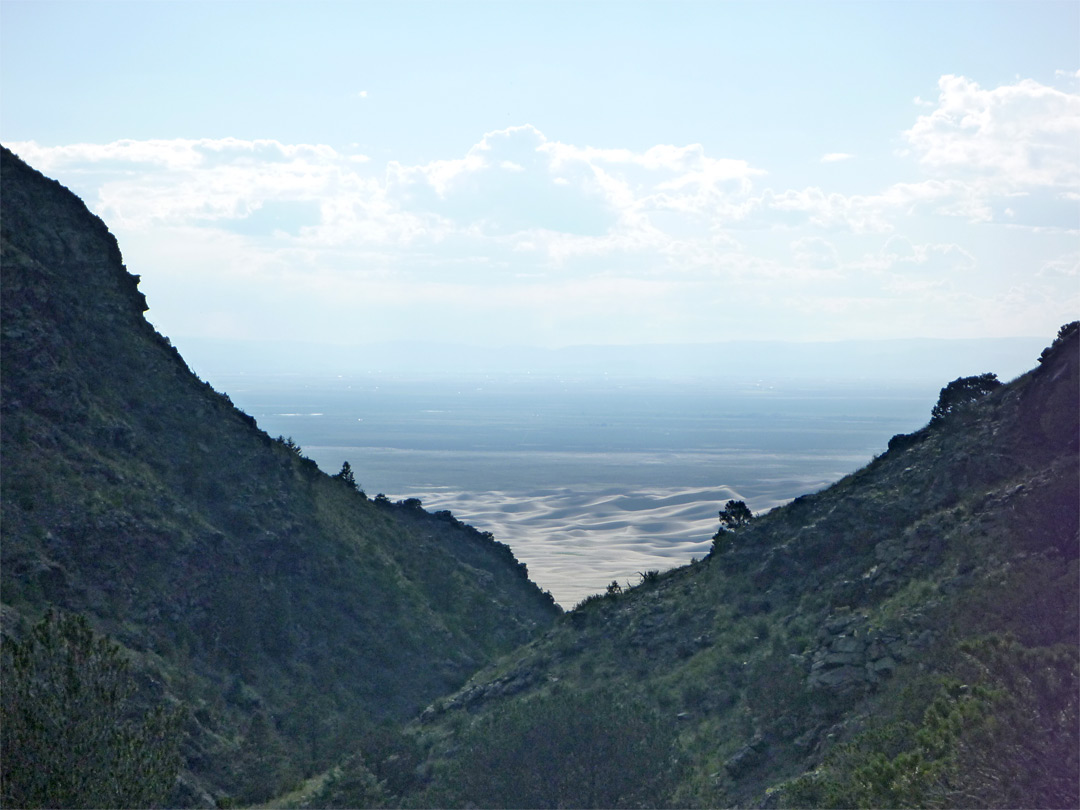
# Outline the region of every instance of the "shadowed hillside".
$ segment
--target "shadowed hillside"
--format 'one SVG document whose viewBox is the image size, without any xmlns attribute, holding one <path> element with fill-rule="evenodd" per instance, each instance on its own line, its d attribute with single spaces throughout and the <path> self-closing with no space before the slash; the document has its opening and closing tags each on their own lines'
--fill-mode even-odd
<svg viewBox="0 0 1080 810">
<path fill-rule="evenodd" d="M 944 396 L 927 428 L 892 439 L 889 451 L 836 484 L 718 535 L 705 561 L 664 573 L 644 572 L 640 583 L 589 598 L 543 635 L 476 675 L 458 692 L 434 702 L 393 746 L 359 750 L 330 777 L 310 805 L 537 807 L 1074 807 L 1080 805 L 1078 557 L 1078 446 L 1080 327 L 1067 325 L 1033 371 L 1002 387 L 986 376 L 947 385 L 970 396 Z M 389 766 L 410 761 L 406 772 Z"/>
<path fill-rule="evenodd" d="M 141 702 L 182 706 L 184 777 L 168 804 L 209 804 L 229 797 L 252 802 L 281 791 L 335 759 L 342 747 L 386 721 L 400 720 L 464 681 L 478 667 L 534 636 L 561 612 L 531 581 L 506 546 L 446 516 L 431 516 L 415 505 L 377 505 L 347 483 L 323 474 L 290 443 L 270 438 L 224 396 L 196 378 L 172 346 L 143 319 L 146 303 L 105 225 L 65 188 L 34 171 L 5 149 L 2 154 L 2 420 L 3 630 L 8 639 L 21 638 L 47 607 L 82 615 L 131 654 Z M 5 657 L 5 689 L 14 671 Z"/>
</svg>

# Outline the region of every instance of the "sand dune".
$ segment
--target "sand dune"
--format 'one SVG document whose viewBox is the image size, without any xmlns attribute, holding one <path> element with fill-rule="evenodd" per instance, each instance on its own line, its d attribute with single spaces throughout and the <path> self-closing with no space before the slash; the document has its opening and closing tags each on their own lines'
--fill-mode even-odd
<svg viewBox="0 0 1080 810">
<path fill-rule="evenodd" d="M 728 499 L 743 497 L 731 487 L 654 489 L 629 492 L 612 489 L 551 489 L 540 492 L 498 491 L 475 493 L 440 487 L 418 494 L 429 510 L 449 509 L 462 520 L 512 545 L 517 558 L 528 565 L 531 578 L 554 595 L 561 605 L 569 608 L 590 594 L 603 591 L 614 579 L 625 585 L 641 581 L 637 573 L 685 564 L 708 553 L 718 522 L 718 511 Z"/>
<path fill-rule="evenodd" d="M 368 494 L 386 493 L 392 500 L 419 496 L 429 510 L 445 509 L 510 546 L 529 567 L 532 578 L 567 608 L 614 581 L 638 582 L 638 572 L 669 568 L 706 555 L 718 524 L 718 512 L 728 499 L 741 499 L 760 512 L 827 485 L 859 467 L 886 447 L 889 436 L 924 425 L 929 407 L 922 387 L 766 381 L 748 385 L 697 382 L 540 379 L 486 377 L 472 388 L 453 378 L 413 380 L 381 378 L 321 379 L 288 385 L 280 379 L 247 380 L 238 394 L 270 435 L 292 435 L 321 468 L 334 474 L 347 459 Z"/>
</svg>

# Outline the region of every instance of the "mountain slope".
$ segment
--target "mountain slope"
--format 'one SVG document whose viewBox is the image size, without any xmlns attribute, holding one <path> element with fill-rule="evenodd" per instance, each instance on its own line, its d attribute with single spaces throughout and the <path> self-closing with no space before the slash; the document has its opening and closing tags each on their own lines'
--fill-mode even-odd
<svg viewBox="0 0 1080 810">
<path fill-rule="evenodd" d="M 908 436 L 895 437 L 888 452 L 837 484 L 757 518 L 734 533 L 721 533 L 707 560 L 663 574 L 646 574 L 636 587 L 586 600 L 547 633 L 478 674 L 458 693 L 433 703 L 394 749 L 359 750 L 313 800 L 315 806 L 383 803 L 410 806 L 1077 806 L 1080 802 L 1078 556 L 1080 329 L 1072 323 L 1030 373 Z M 404 776 L 388 765 L 403 758 L 415 764 Z"/>
<path fill-rule="evenodd" d="M 144 320 L 145 301 L 107 228 L 75 196 L 3 149 L 0 350 L 2 354 L 2 583 L 5 633 L 19 635 L 47 606 L 87 615 L 97 629 L 124 644 L 137 661 L 146 693 L 190 707 L 184 750 L 188 772 L 172 803 L 204 803 L 229 796 L 251 801 L 270 795 L 329 761 L 339 745 L 384 720 L 402 718 L 463 681 L 477 667 L 526 640 L 560 613 L 550 597 L 531 583 L 506 546 L 446 516 L 431 516 L 415 505 L 375 504 L 347 484 L 322 473 L 289 443 L 271 439 L 247 416 L 191 373 L 176 350 Z"/>
</svg>

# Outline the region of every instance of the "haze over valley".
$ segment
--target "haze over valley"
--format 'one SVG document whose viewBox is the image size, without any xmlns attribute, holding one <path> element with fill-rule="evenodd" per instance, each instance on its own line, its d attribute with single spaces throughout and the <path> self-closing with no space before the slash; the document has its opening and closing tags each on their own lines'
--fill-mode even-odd
<svg viewBox="0 0 1080 810">
<path fill-rule="evenodd" d="M 323 470 L 333 474 L 347 460 L 370 497 L 382 492 L 393 500 L 418 496 L 429 510 L 444 510 L 509 544 L 536 582 L 568 608 L 614 581 L 637 582 L 641 572 L 685 564 L 708 553 L 721 506 L 730 499 L 743 499 L 756 511 L 764 511 L 840 479 L 883 451 L 890 437 L 925 425 L 940 385 L 916 382 L 779 380 L 736 383 L 697 378 L 688 380 L 490 374 L 400 376 L 372 373 L 360 376 L 250 375 L 217 377 L 217 384 L 270 435 L 292 437 Z"/>
</svg>

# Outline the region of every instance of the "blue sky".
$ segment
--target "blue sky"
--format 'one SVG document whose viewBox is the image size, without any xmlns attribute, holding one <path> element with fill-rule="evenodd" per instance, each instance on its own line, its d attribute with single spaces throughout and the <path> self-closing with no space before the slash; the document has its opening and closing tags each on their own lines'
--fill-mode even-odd
<svg viewBox="0 0 1080 810">
<path fill-rule="evenodd" d="M 83 197 L 117 235 L 130 271 L 141 274 L 153 323 L 182 346 L 184 336 L 367 343 L 403 339 L 497 346 L 705 342 L 773 338 L 797 340 L 1046 335 L 1080 314 L 1080 2 L 778 3 L 67 3 L 2 0 L 0 7 L 0 141 Z"/>
</svg>

